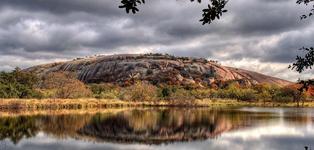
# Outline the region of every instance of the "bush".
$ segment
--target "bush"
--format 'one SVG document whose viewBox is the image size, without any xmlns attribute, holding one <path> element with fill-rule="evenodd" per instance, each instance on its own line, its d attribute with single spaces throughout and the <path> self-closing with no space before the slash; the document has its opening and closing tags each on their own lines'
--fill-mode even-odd
<svg viewBox="0 0 314 150">
<path fill-rule="evenodd" d="M 170 99 L 170 98 L 173 94 L 174 93 L 175 93 L 178 88 L 176 86 L 162 85 L 162 86 L 158 88 L 158 97 L 161 99 Z"/>
<path fill-rule="evenodd" d="M 158 97 L 159 99 L 172 100 L 188 100 L 195 99 L 194 95 L 192 93 L 193 90 L 189 90 L 185 88 L 187 87 L 173 86 L 164 85 L 161 87 L 159 87 L 158 92 Z M 194 94 L 197 95 L 196 91 L 194 91 Z"/>
<path fill-rule="evenodd" d="M 252 89 L 240 89 L 239 92 L 237 99 L 240 100 L 245 101 L 249 101 L 256 100 L 257 96 L 256 95 L 256 91 Z"/>
<path fill-rule="evenodd" d="M 18 68 L 17 68 L 13 71 L 8 73 L 4 72 L 0 72 L 0 98 L 25 98 L 40 97 L 40 93 L 36 90 L 37 83 L 38 85 L 39 80 L 36 75 L 31 73 L 22 71 Z"/>
<path fill-rule="evenodd" d="M 285 87 L 280 89 L 280 91 L 274 96 L 276 96 L 274 100 L 277 101 L 285 102 L 289 102 L 293 101 L 294 102 L 298 102 L 306 99 L 306 93 L 304 92 L 300 92 L 297 87 L 288 86 L 290 87 Z"/>
<path fill-rule="evenodd" d="M 261 91 L 263 92 L 257 92 L 256 96 L 256 100 L 263 101 L 263 102 L 270 101 L 272 100 L 272 96 L 269 92 L 265 91 Z"/>
<path fill-rule="evenodd" d="M 201 99 L 212 98 L 213 96 L 214 90 L 208 89 L 196 89 L 191 91 L 191 95 L 197 99 Z"/>
<path fill-rule="evenodd" d="M 173 91 L 169 88 L 165 87 L 167 88 L 162 88 L 161 93 L 161 97 L 163 98 L 170 97 L 170 96 Z"/>
<path fill-rule="evenodd" d="M 90 97 L 91 95 L 91 91 L 86 87 L 84 83 L 76 79 L 74 75 L 69 73 L 56 72 L 48 74 L 45 78 L 43 78 L 41 85 L 41 89 L 45 96 L 48 96 L 45 98 L 71 98 L 69 99 L 79 98 Z"/>
<path fill-rule="evenodd" d="M 157 88 L 154 86 L 148 83 L 140 82 L 138 82 L 133 85 L 128 87 L 123 90 L 122 91 L 120 95 L 120 99 L 124 100 L 139 101 L 149 101 L 156 100 L 157 96 Z"/>
<path fill-rule="evenodd" d="M 112 84 L 92 84 L 90 85 L 89 86 L 89 87 L 91 90 L 93 94 L 93 97 L 100 99 L 118 99 L 119 97 L 120 91 L 121 91 L 119 87 Z"/>
<path fill-rule="evenodd" d="M 271 101 L 278 98 L 276 95 L 278 95 L 280 93 L 280 89 L 281 89 L 279 86 L 275 85 L 268 84 L 264 83 L 264 84 L 255 85 L 253 88 L 256 92 L 257 90 L 257 99 L 259 100 L 263 100 L 265 102 L 271 100 Z"/>
<path fill-rule="evenodd" d="M 239 88 L 236 84 L 232 84 L 228 85 L 225 89 L 218 89 L 217 92 L 217 98 L 223 98 L 234 99 L 238 99 L 240 92 L 239 94 L 239 90 L 240 86 Z"/>
<path fill-rule="evenodd" d="M 217 92 L 213 92 L 213 94 L 215 97 L 216 98 L 221 98 L 241 100 L 245 101 L 252 100 L 256 100 L 257 98 L 257 91 L 254 90 L 249 88 L 242 88 L 240 87 L 236 84 L 230 84 L 224 89 L 218 89 Z"/>
<path fill-rule="evenodd" d="M 119 86 L 111 84 L 91 84 L 87 86 L 82 82 L 76 79 L 73 74 L 61 72 L 56 72 L 48 74 L 41 80 L 34 74 L 22 71 L 17 67 L 13 72 L 0 72 L 0 98 L 77 98 L 92 97 L 103 99 L 117 99 L 137 101 L 149 101 L 158 99 L 175 100 L 187 100 L 212 98 L 233 99 L 246 101 L 257 100 L 262 100 L 265 102 L 269 100 L 280 102 L 299 102 L 306 99 L 306 93 L 298 91 L 298 86 L 295 85 L 281 88 L 275 85 L 265 84 L 256 85 L 252 87 L 242 87 L 237 83 L 222 84 L 220 89 L 215 90 L 213 89 L 200 88 L 194 85 L 184 86 L 180 86 L 158 85 L 158 88 L 151 84 L 144 82 L 138 82 L 130 86 L 123 89 Z M 147 72 L 149 75 L 150 71 Z"/>
<path fill-rule="evenodd" d="M 169 99 L 174 100 L 192 100 L 196 98 L 192 96 L 190 91 L 183 88 L 179 88 L 177 89 L 173 92 L 171 94 L 169 98 Z"/>
</svg>

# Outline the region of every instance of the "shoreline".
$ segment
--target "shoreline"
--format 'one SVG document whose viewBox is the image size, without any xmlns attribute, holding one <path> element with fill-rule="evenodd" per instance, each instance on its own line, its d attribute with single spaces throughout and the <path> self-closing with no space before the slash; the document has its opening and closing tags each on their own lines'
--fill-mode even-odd
<svg viewBox="0 0 314 150">
<path fill-rule="evenodd" d="M 51 110 L 62 109 L 103 109 L 110 108 L 133 107 L 298 107 L 297 103 L 289 102 L 290 103 L 267 102 L 253 102 L 241 101 L 225 99 L 219 99 L 215 100 L 211 99 L 193 100 L 168 100 L 135 102 L 136 101 L 126 101 L 111 99 L 93 99 L 88 98 L 84 99 L 0 99 L 0 110 L 21 110 L 25 109 L 38 110 L 53 109 Z M 299 108 L 306 107 L 314 108 L 314 101 L 303 102 L 305 103 L 300 102 Z"/>
</svg>

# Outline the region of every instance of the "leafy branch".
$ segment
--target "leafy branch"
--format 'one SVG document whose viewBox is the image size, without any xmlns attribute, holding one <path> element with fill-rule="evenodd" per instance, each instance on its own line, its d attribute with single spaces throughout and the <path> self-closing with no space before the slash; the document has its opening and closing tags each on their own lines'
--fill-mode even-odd
<svg viewBox="0 0 314 150">
<path fill-rule="evenodd" d="M 201 21 L 203 25 L 207 24 L 211 24 L 213 20 L 220 19 L 223 14 L 227 12 L 224 8 L 228 1 L 229 0 L 208 0 L 212 3 L 207 6 L 209 7 L 202 10 L 203 14 L 202 15 L 202 19 L 200 19 L 200 23 Z M 139 12 L 138 6 L 144 4 L 145 4 L 145 0 L 121 0 L 121 4 L 118 8 L 125 9 L 127 14 L 128 13 L 132 12 L 134 14 L 138 12 Z M 201 0 L 189 0 L 192 2 L 196 1 L 200 3 L 203 1 Z"/>
<path fill-rule="evenodd" d="M 208 7 L 207 9 L 203 9 L 203 15 L 202 13 L 203 19 L 200 20 L 200 23 L 201 21 L 203 25 L 208 24 L 212 24 L 210 23 L 216 19 L 220 19 L 220 18 L 223 14 L 227 12 L 228 11 L 224 9 L 224 8 L 228 1 L 226 0 L 212 0 L 212 5 L 208 5 Z"/>
<path fill-rule="evenodd" d="M 297 72 L 301 73 L 305 70 L 308 69 L 312 69 L 312 67 L 314 64 L 314 49 L 313 47 L 307 48 L 303 47 L 298 50 L 305 51 L 306 53 L 304 57 L 300 56 L 297 56 L 296 58 L 296 62 L 289 66 L 292 70 L 296 70 Z"/>
<path fill-rule="evenodd" d="M 313 4 L 312 8 L 308 14 L 304 14 L 300 16 L 301 20 L 304 19 L 305 19 L 313 15 L 314 13 L 314 6 Z M 310 5 L 308 4 L 314 1 L 314 0 L 297 0 L 297 2 L 296 3 L 300 5 L 301 4 L 303 4 L 307 6 L 308 5 Z"/>
<path fill-rule="evenodd" d="M 130 9 L 134 15 L 136 13 L 140 10 L 137 8 L 138 5 L 145 4 L 145 0 L 121 0 L 121 4 L 123 4 L 118 7 L 121 8 L 125 8 L 127 14 L 128 13 L 130 12 Z"/>
</svg>

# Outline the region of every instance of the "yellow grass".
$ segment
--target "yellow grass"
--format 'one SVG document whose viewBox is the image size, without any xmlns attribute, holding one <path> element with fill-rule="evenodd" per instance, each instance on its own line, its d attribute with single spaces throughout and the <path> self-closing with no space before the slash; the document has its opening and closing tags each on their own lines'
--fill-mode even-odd
<svg viewBox="0 0 314 150">
<path fill-rule="evenodd" d="M 44 115 L 69 115 L 73 114 L 82 115 L 87 114 L 106 113 L 114 114 L 131 109 L 126 107 L 124 108 L 117 108 L 99 109 L 90 108 L 86 109 L 34 109 L 20 109 L 16 110 L 8 109 L 0 110 L 0 116 L 3 117 L 25 116 Z"/>
<path fill-rule="evenodd" d="M 110 99 L 100 99 L 102 100 L 96 99 L 44 99 L 40 100 L 36 99 L 0 99 L 0 110 L 9 109 L 74 109 L 107 108 L 130 107 L 152 107 L 157 106 L 161 107 L 166 106 L 175 106 L 198 107 L 214 107 L 237 106 L 254 106 L 277 107 L 295 107 L 298 105 L 295 103 L 285 103 L 265 102 L 267 103 L 259 102 L 247 102 L 232 100 L 226 100 L 220 99 L 214 100 L 210 99 L 196 100 L 175 100 L 169 101 L 165 100 L 157 101 L 150 101 L 138 102 L 126 101 Z M 305 102 L 304 104 L 300 103 L 300 106 L 307 107 L 314 107 L 314 102 Z"/>
</svg>

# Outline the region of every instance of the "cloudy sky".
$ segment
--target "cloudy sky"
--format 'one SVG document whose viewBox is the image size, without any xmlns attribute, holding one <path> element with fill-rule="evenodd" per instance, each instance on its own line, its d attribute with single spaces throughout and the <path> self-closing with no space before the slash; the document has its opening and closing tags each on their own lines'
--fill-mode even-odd
<svg viewBox="0 0 314 150">
<path fill-rule="evenodd" d="M 314 18 L 301 21 L 298 17 L 309 9 L 303 6 L 298 6 L 294 0 L 230 0 L 227 5 L 228 13 L 224 15 L 222 19 L 217 21 L 210 25 L 203 26 L 198 21 L 201 17 L 201 10 L 206 7 L 206 3 L 200 4 L 196 2 L 192 3 L 187 0 L 147 0 L 146 4 L 140 7 L 140 14 L 126 14 L 124 10 L 118 8 L 120 0 L 0 0 L 0 70 L 9 70 L 17 66 L 23 68 L 39 64 L 51 62 L 69 60 L 73 58 L 99 54 L 142 53 L 154 52 L 167 53 L 179 56 L 186 56 L 203 57 L 220 61 L 224 65 L 239 67 L 290 80 L 295 81 L 299 78 L 311 77 L 314 71 L 307 71 L 301 75 L 287 68 L 294 60 L 295 56 L 300 53 L 297 49 L 303 46 L 313 46 L 314 40 Z"/>
</svg>

